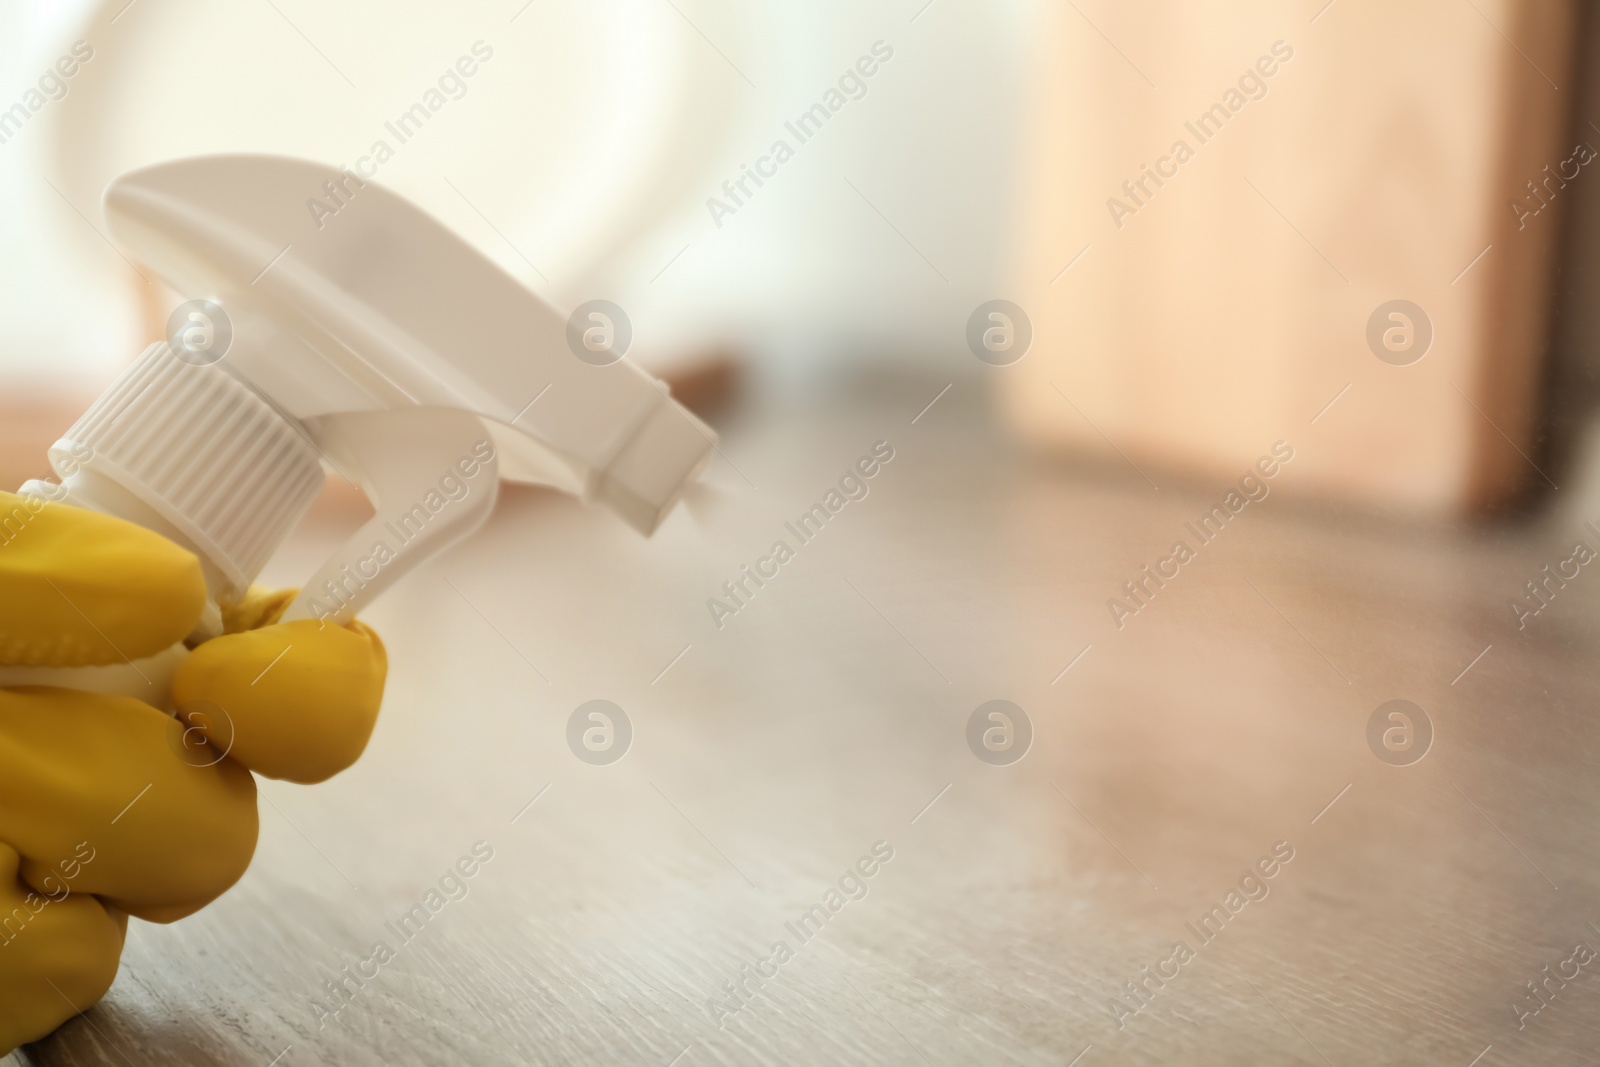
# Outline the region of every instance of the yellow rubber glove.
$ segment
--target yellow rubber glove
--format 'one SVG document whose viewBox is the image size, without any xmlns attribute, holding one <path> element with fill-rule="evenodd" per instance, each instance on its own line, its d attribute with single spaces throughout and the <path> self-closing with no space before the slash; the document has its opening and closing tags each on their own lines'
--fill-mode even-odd
<svg viewBox="0 0 1600 1067">
<path fill-rule="evenodd" d="M 197 911 L 238 881 L 250 863 L 257 837 L 256 786 L 250 772 L 300 782 L 320 782 L 356 762 L 375 724 L 386 673 L 386 654 L 377 636 L 362 624 L 276 623 L 294 593 L 255 592 L 224 613 L 225 633 L 190 652 L 171 683 L 174 705 L 190 713 L 184 723 L 138 699 L 40 686 L 0 689 L 0 1055 L 49 1031 L 102 998 L 115 977 L 128 916 L 168 923 Z M 56 503 L 30 507 L 0 492 L 0 665 L 70 667 L 121 663 L 154 655 L 188 636 L 200 617 L 207 593 L 196 557 L 150 531 L 109 516 Z"/>
</svg>

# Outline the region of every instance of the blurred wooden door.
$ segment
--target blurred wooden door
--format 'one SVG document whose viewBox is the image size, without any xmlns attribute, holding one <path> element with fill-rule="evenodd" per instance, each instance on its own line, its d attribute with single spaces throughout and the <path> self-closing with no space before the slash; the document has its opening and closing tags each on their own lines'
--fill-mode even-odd
<svg viewBox="0 0 1600 1067">
<path fill-rule="evenodd" d="M 1029 437 L 1051 448 L 1120 451 L 1139 466 L 1235 479 L 1277 440 L 1297 449 L 1290 482 L 1299 488 L 1403 511 L 1450 515 L 1493 507 L 1542 474 L 1533 466 L 1538 394 L 1564 193 L 1570 183 L 1600 181 L 1569 133 L 1576 7 L 1566 0 L 1530 4 L 1499 0 L 1240 2 L 1182 5 L 1073 0 L 1044 15 L 1014 292 L 1035 326 L 1032 351 L 1003 373 L 1006 410 Z"/>
</svg>

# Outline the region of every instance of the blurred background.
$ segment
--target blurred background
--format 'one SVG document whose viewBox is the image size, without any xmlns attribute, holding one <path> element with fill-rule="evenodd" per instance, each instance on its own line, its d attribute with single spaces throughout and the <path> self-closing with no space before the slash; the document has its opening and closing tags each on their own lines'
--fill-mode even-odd
<svg viewBox="0 0 1600 1067">
<path fill-rule="evenodd" d="M 1586 1063 L 1600 1037 L 1591 969 L 1525 1023 L 1534 979 L 1600 935 L 1595 647 L 1600 599 L 1573 547 L 1600 544 L 1600 454 L 1595 385 L 1600 327 L 1600 16 L 1574 0 L 1226 0 L 894 0 L 787 4 L 711 0 L 69 1 L 8 7 L 0 33 L 0 485 L 46 475 L 44 450 L 194 294 L 169 292 L 108 238 L 100 197 L 113 177 L 144 164 L 205 152 L 274 152 L 351 166 L 382 154 L 375 178 L 418 203 L 559 309 L 607 298 L 629 313 L 637 358 L 724 435 L 707 477 L 716 490 L 642 540 L 558 495 L 507 490 L 484 532 L 388 593 L 368 617 L 391 647 L 390 695 L 367 759 L 318 791 L 267 784 L 259 860 L 234 894 L 173 929 L 134 928 L 121 979 L 103 1007 L 30 1052 L 32 1064 L 108 1062 L 102 1031 L 135 1063 L 543 1063 L 1455 1063 Z M 306 1001 L 479 834 L 505 845 L 493 875 L 339 1027 L 316 1027 Z M 733 1025 L 708 1024 L 703 1005 L 877 838 L 895 842 L 895 867 Z M 707 603 L 879 439 L 897 450 L 870 493 L 724 626 Z M 1233 883 L 1279 840 L 1300 851 L 1274 889 L 1130 1024 L 1111 1006 Z M 615 766 L 592 767 L 562 738 L 573 707 L 603 695 L 635 715 L 636 747 Z M 335 485 L 264 579 L 290 585 L 324 557 L 362 505 L 348 486 Z M 999 697 L 1027 709 L 1032 747 L 998 767 L 968 741 L 969 715 Z M 1292 452 L 1215 548 L 1189 526 L 1284 449 Z M 404 143 L 389 128 L 467 54 L 481 60 Z M 1397 756 L 1373 718 L 1394 700 L 1414 702 L 1429 739 Z M 39 81 L 78 41 L 93 54 L 57 85 Z M 1151 585 L 1180 537 L 1201 557 Z"/>
<path fill-rule="evenodd" d="M 36 472 L 42 443 L 144 345 L 178 301 L 109 243 L 98 203 L 109 179 L 141 164 L 212 151 L 269 151 L 348 165 L 393 141 L 379 178 L 440 217 L 560 308 L 606 293 L 636 320 L 639 360 L 659 370 L 728 354 L 759 387 L 793 391 L 864 371 L 969 380 L 996 396 L 995 415 L 1018 439 L 1066 453 L 1224 477 L 1285 419 L 1311 418 L 1338 393 L 1347 412 L 1301 471 L 1301 489 L 1364 508 L 1454 518 L 1527 502 L 1581 460 L 1591 375 L 1582 289 L 1594 251 L 1594 194 L 1572 150 L 1596 134 L 1577 43 L 1585 32 L 1577 5 L 1418 3 L 1401 14 L 1356 3 L 1300 21 L 1265 3 L 1158 14 L 1152 6 L 1013 3 L 923 9 L 822 3 L 805 9 L 647 0 L 594 6 L 497 3 L 195 6 L 142 0 L 127 6 L 70 0 L 12 13 L 2 47 L 18 93 L 81 39 L 94 56 L 9 134 L 0 163 L 6 198 L 0 358 L 6 413 L 3 473 Z M 1011 299 L 1032 319 L 1032 357 L 1004 372 L 970 358 L 966 320 L 980 302 Z M 1367 318 L 1394 298 L 1423 308 L 1433 336 L 1426 360 L 1402 370 L 1370 357 Z M 386 129 L 478 40 L 494 55 L 415 139 L 402 144 Z M 764 184 L 732 185 L 782 140 L 794 151 Z M 793 123 L 820 101 L 829 106 L 825 128 L 802 142 Z M 887 56 L 868 78 L 850 73 L 876 50 Z"/>
</svg>

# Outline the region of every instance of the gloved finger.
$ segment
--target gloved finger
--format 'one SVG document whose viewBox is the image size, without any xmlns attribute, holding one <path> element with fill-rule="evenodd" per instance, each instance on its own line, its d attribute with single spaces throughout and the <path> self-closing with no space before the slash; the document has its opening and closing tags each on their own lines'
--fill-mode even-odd
<svg viewBox="0 0 1600 1067">
<path fill-rule="evenodd" d="M 179 665 L 171 684 L 179 719 L 205 733 L 212 745 L 261 776 L 308 784 L 324 781 L 353 764 L 362 754 L 377 720 L 388 666 L 382 641 L 360 621 L 342 626 L 301 619 L 222 636 L 200 645 Z"/>
<path fill-rule="evenodd" d="M 29 886 L 43 892 L 58 863 L 84 842 L 96 854 L 75 879 L 75 891 L 96 894 L 112 907 L 150 921 L 169 922 L 198 910 L 232 885 L 247 869 L 258 835 L 255 782 L 244 768 L 224 758 L 212 763 L 182 756 L 182 724 L 136 699 L 43 687 L 0 690 L 0 838 L 23 856 L 22 877 Z"/>
<path fill-rule="evenodd" d="M 207 594 L 199 561 L 193 554 L 157 534 L 126 521 L 86 509 L 0 492 L 0 629 L 0 665 L 60 667 L 99 665 L 150 656 L 183 639 L 198 622 Z"/>
<path fill-rule="evenodd" d="M 126 917 L 78 888 L 75 880 L 59 876 L 43 893 L 30 888 L 19 877 L 19 854 L 0 843 L 0 1006 L 0 1058 L 21 1044 L 43 1037 L 63 1022 L 100 1000 L 115 979 L 126 928 Z"/>
<path fill-rule="evenodd" d="M 277 623 L 299 592 L 296 588 L 273 589 L 253 585 L 238 602 L 220 606 L 224 633 L 230 634 L 244 632 Z"/>
</svg>

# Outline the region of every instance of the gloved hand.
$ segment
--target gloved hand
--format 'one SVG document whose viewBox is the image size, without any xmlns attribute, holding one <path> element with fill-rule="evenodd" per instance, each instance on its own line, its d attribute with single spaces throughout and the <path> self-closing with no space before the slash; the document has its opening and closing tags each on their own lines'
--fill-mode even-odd
<svg viewBox="0 0 1600 1067">
<path fill-rule="evenodd" d="M 305 783 L 323 780 L 356 762 L 374 727 L 386 674 L 385 650 L 376 635 L 362 624 L 276 623 L 294 592 L 255 592 L 224 614 L 225 634 L 190 651 L 173 677 L 173 704 L 184 710 L 203 700 L 218 709 L 183 722 L 138 699 L 39 686 L 0 689 L 0 1055 L 43 1035 L 103 997 L 115 977 L 129 915 L 155 922 L 172 922 L 204 907 L 240 878 L 251 860 L 258 834 L 255 782 L 250 772 Z M 207 598 L 199 562 L 192 554 L 150 531 L 113 517 L 56 503 L 35 511 L 0 492 L 0 665 L 62 667 L 113 664 L 154 655 L 191 634 Z"/>
</svg>

